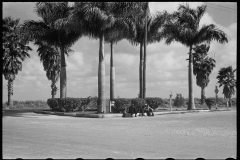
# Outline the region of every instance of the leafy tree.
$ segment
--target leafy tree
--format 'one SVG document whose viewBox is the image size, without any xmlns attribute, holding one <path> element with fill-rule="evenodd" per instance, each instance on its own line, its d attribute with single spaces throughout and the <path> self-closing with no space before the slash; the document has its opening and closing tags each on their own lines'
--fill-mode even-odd
<svg viewBox="0 0 240 160">
<path fill-rule="evenodd" d="M 201 104 L 203 105 L 205 102 L 205 89 L 210 81 L 209 77 L 212 71 L 215 66 L 215 62 L 216 63 L 214 59 L 208 56 L 207 52 L 209 51 L 210 47 L 211 46 L 206 46 L 206 44 L 201 44 L 203 45 L 198 45 L 194 48 L 193 49 L 193 74 L 196 75 L 196 82 L 199 87 L 201 87 Z"/>
<path fill-rule="evenodd" d="M 232 95 L 236 94 L 235 93 L 235 89 L 237 80 L 235 79 L 234 72 L 238 69 L 233 70 L 232 67 L 233 66 L 228 66 L 230 67 L 224 67 L 219 70 L 217 78 L 218 79 L 219 87 L 223 86 L 223 93 L 226 99 L 227 99 L 227 103 L 229 103 L 230 108 L 231 106 L 231 99 Z"/>
<path fill-rule="evenodd" d="M 75 32 L 66 28 L 63 28 L 59 27 L 63 19 L 66 19 L 70 13 L 70 12 L 73 8 L 69 6 L 68 7 L 68 2 L 37 2 L 35 8 L 36 6 L 36 14 L 42 18 L 43 19 L 39 21 L 29 20 L 24 22 L 22 32 L 26 34 L 25 35 L 26 39 L 33 41 L 43 41 L 47 43 L 49 45 L 57 47 L 61 52 L 60 56 L 61 61 L 60 82 L 60 98 L 65 98 L 67 93 L 67 79 L 66 70 L 65 53 L 64 55 L 66 49 L 71 47 L 82 35 L 82 32 Z"/>
<path fill-rule="evenodd" d="M 192 51 L 193 47 L 204 42 L 210 43 L 213 39 L 221 43 L 229 42 L 228 41 L 225 33 L 214 25 L 214 24 L 199 26 L 200 21 L 202 17 L 206 11 L 206 5 L 198 6 L 195 10 L 190 8 L 188 4 L 184 5 L 185 4 L 181 4 L 178 8 L 178 11 L 174 12 L 164 26 L 164 28 L 162 32 L 163 35 L 166 39 L 166 44 L 170 44 L 174 41 L 175 41 L 179 42 L 188 47 L 189 47 L 189 59 L 188 57 L 189 65 L 188 75 L 189 87 L 189 97 L 188 110 L 190 110 L 195 109 L 193 89 L 193 60 Z"/>
<path fill-rule="evenodd" d="M 30 56 L 28 52 L 32 50 L 27 44 L 25 40 L 24 39 L 23 40 L 19 31 L 20 27 L 19 22 L 20 19 L 15 19 L 9 16 L 10 17 L 6 17 L 2 20 L 3 24 L 2 41 L 3 39 L 2 48 L 3 49 L 2 56 L 3 70 L 3 74 L 6 80 L 8 80 L 8 106 L 12 107 L 13 105 L 12 97 L 13 93 L 13 82 L 18 72 L 22 70 L 22 63 L 25 59 L 26 57 L 30 57 Z"/>
<path fill-rule="evenodd" d="M 172 105 L 179 107 L 185 107 L 185 100 L 183 96 L 181 95 L 183 94 L 176 94 L 176 99 L 175 97 L 174 104 Z"/>
</svg>

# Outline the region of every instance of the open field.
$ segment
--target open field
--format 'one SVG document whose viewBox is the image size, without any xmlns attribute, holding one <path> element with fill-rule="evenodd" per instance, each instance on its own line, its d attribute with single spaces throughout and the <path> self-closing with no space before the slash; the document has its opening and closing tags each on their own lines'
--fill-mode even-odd
<svg viewBox="0 0 240 160">
<path fill-rule="evenodd" d="M 41 114 L 37 114 L 27 111 L 23 112 L 3 113 L 2 133 L 3 142 L 2 147 L 3 158 L 39 158 L 43 159 L 48 158 L 106 158 L 129 158 L 133 159 L 138 158 L 161 158 L 163 159 L 171 157 L 177 159 L 194 159 L 199 157 L 217 159 L 236 158 L 237 151 L 236 126 L 236 109 L 234 108 L 230 111 L 202 112 L 178 114 L 159 115 L 152 117 L 116 118 L 110 118 L 102 119 L 71 117 Z"/>
</svg>

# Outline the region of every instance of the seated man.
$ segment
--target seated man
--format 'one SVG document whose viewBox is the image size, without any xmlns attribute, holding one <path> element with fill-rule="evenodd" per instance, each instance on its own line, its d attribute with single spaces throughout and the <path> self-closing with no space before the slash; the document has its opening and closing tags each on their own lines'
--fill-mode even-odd
<svg viewBox="0 0 240 160">
<path fill-rule="evenodd" d="M 137 112 L 141 113 L 138 115 L 144 116 L 145 111 L 143 106 L 141 106 L 140 108 L 139 106 L 139 111 Z"/>
<path fill-rule="evenodd" d="M 145 106 L 144 110 L 147 114 L 147 116 L 154 116 L 153 109 L 147 104 L 145 104 Z"/>
<path fill-rule="evenodd" d="M 136 107 L 135 109 L 134 104 L 132 104 L 128 109 L 128 113 L 131 113 L 131 117 L 134 113 L 135 114 L 135 118 L 137 113 L 136 111 Z"/>
</svg>

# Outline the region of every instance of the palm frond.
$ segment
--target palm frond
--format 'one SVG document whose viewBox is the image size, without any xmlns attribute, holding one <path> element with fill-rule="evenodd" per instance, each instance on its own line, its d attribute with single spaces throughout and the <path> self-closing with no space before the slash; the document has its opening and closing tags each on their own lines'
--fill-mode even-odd
<svg viewBox="0 0 240 160">
<path fill-rule="evenodd" d="M 205 41 L 209 43 L 213 40 L 215 40 L 219 42 L 219 43 L 223 43 L 228 42 L 227 36 L 226 35 L 223 31 L 218 28 L 213 24 L 209 24 L 211 25 L 206 25 L 202 26 L 202 27 L 198 32 L 195 39 L 194 38 L 194 43 L 196 44 L 198 43 L 205 42 Z"/>
</svg>

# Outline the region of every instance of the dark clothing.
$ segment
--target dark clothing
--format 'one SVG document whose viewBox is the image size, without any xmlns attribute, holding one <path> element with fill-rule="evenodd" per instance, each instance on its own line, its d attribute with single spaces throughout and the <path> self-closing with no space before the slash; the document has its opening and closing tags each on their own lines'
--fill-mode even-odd
<svg viewBox="0 0 240 160">
<path fill-rule="evenodd" d="M 131 105 L 128 110 L 128 113 L 131 113 L 131 115 L 135 114 L 135 118 L 137 113 L 137 112 L 134 106 Z"/>
</svg>

